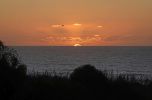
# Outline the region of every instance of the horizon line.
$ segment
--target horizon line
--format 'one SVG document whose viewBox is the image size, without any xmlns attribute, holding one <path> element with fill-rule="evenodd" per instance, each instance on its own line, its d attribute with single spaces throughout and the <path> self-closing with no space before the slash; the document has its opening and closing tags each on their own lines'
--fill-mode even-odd
<svg viewBox="0 0 152 100">
<path fill-rule="evenodd" d="M 66 46 L 55 45 L 57 46 L 53 45 L 55 46 L 51 45 L 53 46 L 49 45 L 6 45 L 9 47 L 152 47 L 152 45 L 105 45 L 97 46 L 99 45 L 95 46 L 94 45 L 86 46 L 88 45 L 82 46 L 68 46 L 64 45 Z"/>
</svg>

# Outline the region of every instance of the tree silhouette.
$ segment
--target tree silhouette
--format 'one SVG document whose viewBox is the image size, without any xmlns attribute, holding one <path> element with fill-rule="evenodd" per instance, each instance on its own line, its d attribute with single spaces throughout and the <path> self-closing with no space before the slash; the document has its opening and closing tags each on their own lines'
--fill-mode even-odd
<svg viewBox="0 0 152 100">
<path fill-rule="evenodd" d="M 8 47 L 4 45 L 2 41 L 0 41 L 0 82 L 1 80 L 0 85 L 0 99 L 5 99 L 5 100 L 9 99 L 18 88 L 23 82 L 25 78 L 26 74 L 26 66 L 20 63 L 20 59 L 19 61 L 17 53 L 14 49 L 11 49 Z"/>
</svg>

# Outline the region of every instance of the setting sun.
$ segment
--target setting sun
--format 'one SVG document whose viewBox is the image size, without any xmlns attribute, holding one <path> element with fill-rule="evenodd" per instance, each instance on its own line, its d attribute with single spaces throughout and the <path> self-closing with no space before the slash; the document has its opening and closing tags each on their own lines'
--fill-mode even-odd
<svg viewBox="0 0 152 100">
<path fill-rule="evenodd" d="M 74 44 L 73 46 L 77 47 L 78 46 L 83 46 L 80 44 Z"/>
</svg>

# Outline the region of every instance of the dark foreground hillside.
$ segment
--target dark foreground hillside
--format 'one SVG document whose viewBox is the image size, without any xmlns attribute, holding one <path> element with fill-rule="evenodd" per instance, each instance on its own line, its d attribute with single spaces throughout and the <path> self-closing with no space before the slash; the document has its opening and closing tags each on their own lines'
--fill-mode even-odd
<svg viewBox="0 0 152 100">
<path fill-rule="evenodd" d="M 108 74 L 107 72 L 103 72 L 96 69 L 94 66 L 90 65 L 86 65 L 79 67 L 73 71 L 70 75 L 65 76 L 49 73 L 39 74 L 27 75 L 26 72 L 26 66 L 20 63 L 20 61 L 17 54 L 15 50 L 9 49 L 8 47 L 4 46 L 2 42 L 0 42 L 0 100 L 115 100 L 113 99 L 120 100 L 152 100 L 152 81 L 150 80 L 146 80 L 138 78 L 136 78 L 133 76 L 127 75 L 123 75 L 115 76 L 112 74 Z"/>
</svg>

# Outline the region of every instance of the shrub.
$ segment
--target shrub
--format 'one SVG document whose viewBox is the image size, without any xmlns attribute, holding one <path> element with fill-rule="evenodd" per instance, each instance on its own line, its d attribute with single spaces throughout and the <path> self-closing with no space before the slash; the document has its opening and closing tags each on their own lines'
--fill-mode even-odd
<svg viewBox="0 0 152 100">
<path fill-rule="evenodd" d="M 71 72 L 70 78 L 71 80 L 76 81 L 87 84 L 89 83 L 93 84 L 94 83 L 105 83 L 107 80 L 107 78 L 105 74 L 95 68 L 94 66 L 90 65 L 85 65 L 80 67 L 79 67 L 74 70 L 72 74 Z"/>
</svg>

